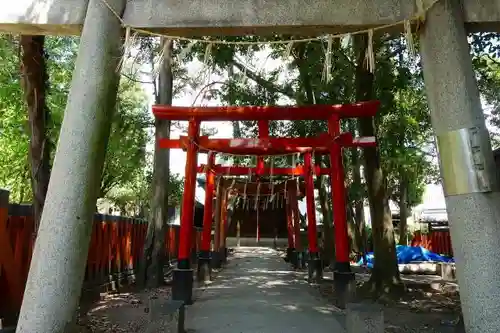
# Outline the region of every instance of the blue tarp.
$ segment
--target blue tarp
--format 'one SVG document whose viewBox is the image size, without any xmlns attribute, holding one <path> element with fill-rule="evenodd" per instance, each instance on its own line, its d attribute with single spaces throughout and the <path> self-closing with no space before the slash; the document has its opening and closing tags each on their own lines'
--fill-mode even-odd
<svg viewBox="0 0 500 333">
<path fill-rule="evenodd" d="M 408 246 L 397 245 L 396 248 L 397 256 L 398 260 L 398 264 L 406 264 L 412 261 L 422 261 L 445 262 L 454 262 L 453 258 L 442 256 L 428 250 L 420 246 L 416 247 Z M 366 266 L 372 269 L 374 261 L 374 252 L 367 253 L 367 262 Z M 363 257 L 358 263 L 360 265 L 364 265 Z"/>
</svg>

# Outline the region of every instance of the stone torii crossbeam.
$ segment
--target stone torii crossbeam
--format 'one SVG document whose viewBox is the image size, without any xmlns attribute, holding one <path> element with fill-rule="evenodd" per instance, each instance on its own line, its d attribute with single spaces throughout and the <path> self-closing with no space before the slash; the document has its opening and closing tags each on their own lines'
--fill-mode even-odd
<svg viewBox="0 0 500 333">
<path fill-rule="evenodd" d="M 190 1 L 152 0 L 20 0 L 10 2 L 0 10 L 0 31 L 27 34 L 81 35 L 80 49 L 76 63 L 46 200 L 17 328 L 18 333 L 47 332 L 62 333 L 71 326 L 79 300 L 91 230 L 91 219 L 97 195 L 111 119 L 116 97 L 119 75 L 116 71 L 122 50 L 124 25 L 174 35 L 200 35 L 285 34 L 290 33 L 308 35 L 356 31 L 394 23 L 415 16 L 418 12 L 417 4 L 430 5 L 432 0 L 315 0 L 194 0 Z M 450 223 L 466 331 L 470 333 L 495 333 L 500 325 L 500 248 L 497 243 L 500 238 L 500 198 L 488 133 L 482 111 L 477 83 L 473 71 L 466 31 L 500 31 L 500 0 L 439 0 L 426 13 L 425 22 L 418 32 L 422 62 L 433 127 L 439 148 L 441 172 Z M 393 26 L 390 31 L 402 31 L 401 26 Z"/>
</svg>

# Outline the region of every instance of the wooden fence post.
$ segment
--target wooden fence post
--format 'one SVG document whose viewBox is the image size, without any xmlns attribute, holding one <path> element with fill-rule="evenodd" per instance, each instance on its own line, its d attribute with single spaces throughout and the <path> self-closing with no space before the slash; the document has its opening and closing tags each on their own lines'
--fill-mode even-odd
<svg viewBox="0 0 500 333">
<path fill-rule="evenodd" d="M 24 287 L 22 281 L 20 266 L 21 263 L 15 261 L 14 253 L 9 231 L 7 228 L 9 200 L 9 191 L 0 189 L 0 243 L 2 247 L 0 251 L 0 268 L 3 267 L 3 271 L 5 274 L 5 279 L 7 283 L 7 287 L 6 289 L 9 295 L 9 304 L 11 304 L 9 312 L 15 313 L 19 311 L 23 296 Z"/>
</svg>

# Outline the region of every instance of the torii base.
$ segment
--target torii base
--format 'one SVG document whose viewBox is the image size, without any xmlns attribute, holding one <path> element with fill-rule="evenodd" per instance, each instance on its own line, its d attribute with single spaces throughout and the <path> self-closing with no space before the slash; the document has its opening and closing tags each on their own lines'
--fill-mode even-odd
<svg viewBox="0 0 500 333">
<path fill-rule="evenodd" d="M 341 308 L 345 308 L 346 304 L 350 301 L 351 297 L 355 291 L 356 286 L 355 281 L 355 273 L 351 271 L 349 263 L 341 263 L 337 262 L 335 266 L 334 277 L 334 285 L 335 291 L 338 296 L 339 304 L 336 305 Z"/>
<path fill-rule="evenodd" d="M 220 252 L 218 251 L 211 251 L 211 262 L 210 260 L 211 268 L 214 269 L 218 269 L 222 267 L 221 257 L 220 256 Z"/>
<path fill-rule="evenodd" d="M 298 258 L 296 250 L 293 248 L 287 248 L 285 260 L 285 262 L 287 262 L 291 264 L 293 268 L 298 268 Z"/>
<path fill-rule="evenodd" d="M 197 273 L 197 281 L 207 283 L 211 281 L 211 259 L 210 252 L 208 251 L 200 251 L 198 258 Z"/>
<path fill-rule="evenodd" d="M 319 283 L 322 281 L 323 277 L 323 271 L 322 262 L 320 258 L 319 257 L 318 253 L 310 253 L 310 257 L 308 261 L 308 282 L 311 283 Z"/>
<path fill-rule="evenodd" d="M 193 290 L 193 269 L 189 268 L 184 269 L 182 268 L 176 268 L 173 270 L 172 293 L 172 299 L 175 300 L 183 301 L 185 305 L 189 305 L 193 304 L 193 298 L 192 300 Z"/>
<path fill-rule="evenodd" d="M 219 252 L 219 256 L 221 263 L 222 264 L 226 264 L 227 262 L 228 250 L 226 247 L 222 247 Z"/>
<path fill-rule="evenodd" d="M 297 261 L 296 268 L 299 269 L 304 269 L 306 266 L 306 256 L 304 252 L 300 251 L 298 252 L 296 252 L 296 263 Z"/>
</svg>

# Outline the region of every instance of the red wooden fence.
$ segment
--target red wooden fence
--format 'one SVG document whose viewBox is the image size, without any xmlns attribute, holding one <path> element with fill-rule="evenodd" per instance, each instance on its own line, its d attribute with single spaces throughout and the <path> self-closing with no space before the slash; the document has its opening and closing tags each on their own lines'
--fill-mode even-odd
<svg viewBox="0 0 500 333">
<path fill-rule="evenodd" d="M 135 273 L 142 258 L 142 253 L 147 231 L 147 224 L 146 220 L 117 216 L 95 214 L 84 282 L 84 286 L 89 287 L 111 282 L 133 281 Z M 20 308 L 29 269 L 34 242 L 34 225 L 31 212 L 31 205 L 5 205 L 0 204 L 0 318 L 15 318 Z M 168 226 L 165 238 L 165 253 L 169 259 L 176 259 L 178 250 L 179 226 Z M 193 251 L 197 251 L 201 242 L 201 229 L 193 233 Z"/>
<path fill-rule="evenodd" d="M 416 231 L 412 240 L 411 245 L 414 246 L 421 246 L 433 252 L 449 256 L 453 256 L 453 252 L 451 243 L 451 239 L 450 235 L 449 230 L 433 230 L 428 233 L 421 233 L 420 231 Z"/>
</svg>

